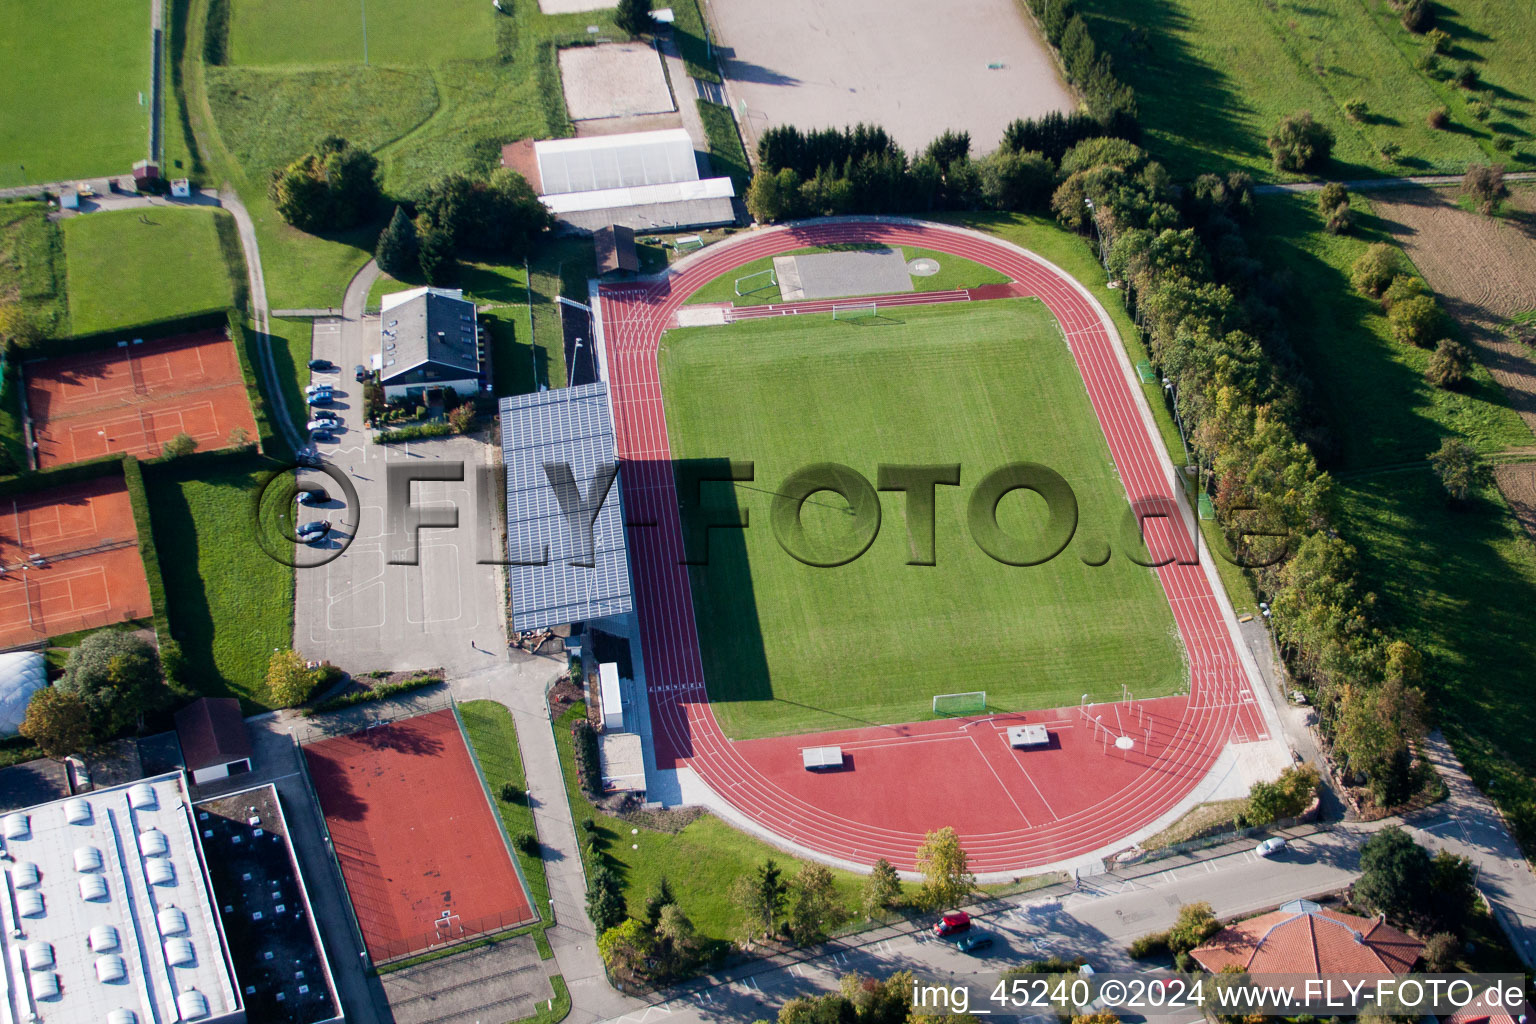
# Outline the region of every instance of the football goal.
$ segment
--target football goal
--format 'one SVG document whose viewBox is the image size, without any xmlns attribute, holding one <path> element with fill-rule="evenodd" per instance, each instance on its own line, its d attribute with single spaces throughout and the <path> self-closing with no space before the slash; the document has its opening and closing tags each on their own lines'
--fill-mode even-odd
<svg viewBox="0 0 1536 1024">
<path fill-rule="evenodd" d="M 772 268 L 746 275 L 735 279 L 735 293 L 738 297 L 754 293 L 778 285 L 776 271 Z M 763 282 L 753 284 L 754 280 L 766 278 Z"/>
<path fill-rule="evenodd" d="M 962 715 L 983 713 L 986 709 L 986 691 L 967 692 L 935 695 L 933 699 L 933 713 L 937 715 Z"/>
<path fill-rule="evenodd" d="M 874 317 L 877 313 L 877 304 L 873 302 L 850 304 L 834 304 L 833 309 L 833 320 L 851 320 Z"/>
</svg>

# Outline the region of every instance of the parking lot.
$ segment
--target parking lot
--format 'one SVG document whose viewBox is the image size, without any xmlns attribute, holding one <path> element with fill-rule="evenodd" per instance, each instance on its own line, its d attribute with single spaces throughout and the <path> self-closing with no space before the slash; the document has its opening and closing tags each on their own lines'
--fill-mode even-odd
<svg viewBox="0 0 1536 1024">
<path fill-rule="evenodd" d="M 504 604 L 496 566 L 477 564 L 478 530 L 493 528 L 493 523 L 478 524 L 475 508 L 475 468 L 496 458 L 497 448 L 465 436 L 379 446 L 363 423 L 362 386 L 354 381 L 353 366 L 368 363 L 377 343 L 378 317 L 316 320 L 313 339 L 313 355 L 338 365 L 336 371 L 315 374 L 315 380 L 333 382 L 336 396 L 329 407 L 342 420 L 333 440 L 317 444 L 328 466 L 348 477 L 356 491 L 356 509 L 336 500 L 322 509 L 334 522 L 333 536 L 312 551 L 300 551 L 304 559 L 345 549 L 326 563 L 297 570 L 295 646 L 308 658 L 329 661 L 351 672 L 441 667 L 454 675 L 483 668 L 505 653 Z M 386 537 L 386 464 L 403 462 L 417 464 L 462 462 L 464 480 L 415 483 L 410 500 L 417 506 L 458 509 L 459 528 L 421 530 L 418 564 L 392 564 L 390 559 L 404 548 L 406 537 Z M 339 498 L 337 482 L 311 469 L 302 476 Z"/>
</svg>

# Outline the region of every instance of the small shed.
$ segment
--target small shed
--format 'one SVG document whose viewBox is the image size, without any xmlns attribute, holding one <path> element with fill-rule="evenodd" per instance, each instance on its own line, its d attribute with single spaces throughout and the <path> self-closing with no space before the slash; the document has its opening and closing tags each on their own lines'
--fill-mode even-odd
<svg viewBox="0 0 1536 1024">
<path fill-rule="evenodd" d="M 160 170 L 157 164 L 147 160 L 139 160 L 133 166 L 132 175 L 136 188 L 141 192 L 145 191 L 152 192 L 158 191 L 162 181 Z"/>
<path fill-rule="evenodd" d="M 611 224 L 594 231 L 593 236 L 597 268 L 600 275 L 621 271 L 638 272 L 640 268 L 633 227 Z"/>
<path fill-rule="evenodd" d="M 59 193 L 59 205 L 61 210 L 79 210 L 79 193 L 73 188 L 62 188 Z"/>
<path fill-rule="evenodd" d="M 202 698 L 177 712 L 175 716 L 176 730 L 186 768 L 195 784 L 203 784 L 251 771 L 252 746 L 236 698 Z"/>
<path fill-rule="evenodd" d="M 622 732 L 624 728 L 621 686 L 617 663 L 610 662 L 599 664 L 600 698 L 604 731 L 615 732 Z"/>
<path fill-rule="evenodd" d="M 1042 725 L 1021 725 L 1010 727 L 1007 731 L 1009 745 L 1014 748 L 1031 748 L 1049 745 L 1050 741 L 1049 731 Z"/>
<path fill-rule="evenodd" d="M 183 178 L 181 179 L 174 179 L 171 183 L 171 196 L 174 198 L 190 198 L 191 194 L 191 187 L 189 179 Z"/>
</svg>

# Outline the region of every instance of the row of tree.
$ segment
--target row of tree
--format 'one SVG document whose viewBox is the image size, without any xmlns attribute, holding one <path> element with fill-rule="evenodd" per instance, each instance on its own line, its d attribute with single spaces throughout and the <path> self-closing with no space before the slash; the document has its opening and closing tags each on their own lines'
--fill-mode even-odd
<svg viewBox="0 0 1536 1024">
<path fill-rule="evenodd" d="M 189 696 L 167 681 L 156 647 L 135 633 L 121 630 L 101 630 L 87 636 L 69 652 L 63 673 L 54 685 L 37 690 L 30 699 L 19 732 L 38 746 L 45 755 L 57 758 L 83 751 L 115 737 L 139 730 L 148 718 L 168 710 L 172 705 Z"/>
<path fill-rule="evenodd" d="M 1089 112 L 1112 132 L 1133 139 L 1139 137 L 1136 102 L 1133 91 L 1117 78 L 1109 54 L 1100 52 L 1082 16 L 1074 11 L 1073 0 L 1028 0 L 1029 6 L 1039 22 L 1050 45 L 1055 48 L 1067 78 L 1083 97 Z"/>
<path fill-rule="evenodd" d="M 1122 292 L 1169 387 L 1202 482 L 1210 493 L 1229 546 L 1269 599 L 1277 638 L 1292 667 L 1315 687 L 1321 722 L 1333 738 L 1340 763 L 1387 806 L 1403 801 L 1419 784 L 1410 745 L 1422 732 L 1421 658 L 1409 644 L 1386 635 L 1374 620 L 1374 596 L 1361 584 L 1357 552 L 1331 528 L 1331 478 L 1320 469 L 1308 442 L 1323 435 L 1307 417 L 1302 375 L 1288 345 L 1277 303 L 1291 300 L 1282 280 L 1268 274 L 1250 251 L 1242 227 L 1252 208 L 1251 181 L 1243 174 L 1201 176 L 1180 194 L 1159 165 L 1133 153 L 1119 153 L 1089 168 L 1080 159 L 1053 196 L 1052 205 L 1061 223 L 1084 233 L 1095 231 L 1112 275 L 1126 284 Z"/>
<path fill-rule="evenodd" d="M 944 209 L 1045 210 L 1060 176 L 1076 168 L 1058 166 L 1074 148 L 1093 143 L 1096 151 L 1140 150 L 1097 118 L 1085 113 L 1052 113 L 1037 119 L 1015 121 L 1008 126 L 998 148 L 984 158 L 972 159 L 969 133 L 946 131 L 912 159 L 881 127 L 865 125 L 805 132 L 786 125 L 767 130 L 758 143 L 758 167 L 745 198 L 749 212 L 760 222 L 833 215 L 931 211 Z"/>
<path fill-rule="evenodd" d="M 453 280 L 459 257 L 474 256 L 502 259 L 526 256 L 537 239 L 552 226 L 554 219 L 525 178 L 513 170 L 501 168 L 482 181 L 461 173 L 450 173 L 429 185 L 419 198 L 397 203 L 391 219 L 377 241 L 375 256 L 384 271 L 398 278 L 440 284 Z M 312 149 L 272 175 L 269 193 L 280 215 L 288 224 L 310 233 L 342 232 L 374 220 L 388 209 L 375 157 L 338 136 L 325 136 Z"/>
</svg>

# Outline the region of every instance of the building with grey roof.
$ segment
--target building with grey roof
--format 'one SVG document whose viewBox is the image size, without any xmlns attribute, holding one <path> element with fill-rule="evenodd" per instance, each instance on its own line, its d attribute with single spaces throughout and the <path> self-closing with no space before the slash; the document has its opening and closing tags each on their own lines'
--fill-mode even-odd
<svg viewBox="0 0 1536 1024">
<path fill-rule="evenodd" d="M 490 378 L 484 343 L 478 332 L 474 304 L 464 299 L 462 290 L 425 287 L 388 295 L 383 299 L 380 322 L 380 351 L 374 362 L 387 400 L 422 398 L 433 389 L 452 390 L 463 396 L 475 395 Z"/>
<path fill-rule="evenodd" d="M 6 899 L 0 901 L 0 971 L 4 971 L 4 1019 L 42 1024 L 161 1024 L 165 1022 L 245 1022 L 245 1012 L 193 826 L 183 776 L 178 772 L 32 806 L 0 817 Z"/>
</svg>

